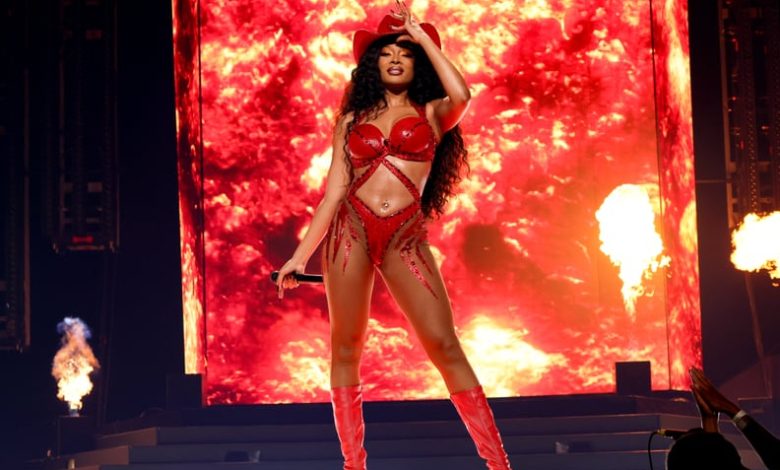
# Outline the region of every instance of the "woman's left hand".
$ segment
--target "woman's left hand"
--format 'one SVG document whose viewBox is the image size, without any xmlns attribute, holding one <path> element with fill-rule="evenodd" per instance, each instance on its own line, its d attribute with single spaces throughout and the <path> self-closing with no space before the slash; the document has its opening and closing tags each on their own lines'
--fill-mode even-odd
<svg viewBox="0 0 780 470">
<path fill-rule="evenodd" d="M 391 14 L 396 18 L 403 19 L 404 23 L 404 26 L 390 26 L 394 29 L 400 31 L 405 30 L 407 34 L 404 34 L 398 37 L 397 41 L 408 41 L 419 44 L 423 38 L 428 37 L 427 33 L 423 30 L 417 21 L 413 18 L 411 13 L 403 0 L 396 0 L 396 5 L 399 11 L 391 10 Z"/>
</svg>

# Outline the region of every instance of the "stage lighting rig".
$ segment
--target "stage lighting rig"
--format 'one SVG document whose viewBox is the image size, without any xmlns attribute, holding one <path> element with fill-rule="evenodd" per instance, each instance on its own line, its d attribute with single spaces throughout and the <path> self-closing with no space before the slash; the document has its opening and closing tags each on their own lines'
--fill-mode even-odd
<svg viewBox="0 0 780 470">
<path fill-rule="evenodd" d="M 118 190 L 116 128 L 116 2 L 112 0 L 60 0 L 57 18 L 59 53 L 57 57 L 58 86 L 49 99 L 56 104 L 56 114 L 51 117 L 51 128 L 58 130 L 50 138 L 47 166 L 47 227 L 54 251 L 116 250 L 118 246 Z"/>
<path fill-rule="evenodd" d="M 726 138 L 726 165 L 728 178 L 729 222 L 732 227 L 744 219 L 750 213 L 765 214 L 780 210 L 780 57 L 777 53 L 780 48 L 780 8 L 775 0 L 727 0 L 722 3 L 721 20 L 723 35 L 722 60 L 724 80 Z"/>
<path fill-rule="evenodd" d="M 30 122 L 28 101 L 30 85 L 27 55 L 29 29 L 28 25 L 29 15 L 26 4 L 19 3 L 4 10 L 0 17 L 0 349 L 22 350 L 30 345 L 29 274 L 29 195 Z"/>
</svg>

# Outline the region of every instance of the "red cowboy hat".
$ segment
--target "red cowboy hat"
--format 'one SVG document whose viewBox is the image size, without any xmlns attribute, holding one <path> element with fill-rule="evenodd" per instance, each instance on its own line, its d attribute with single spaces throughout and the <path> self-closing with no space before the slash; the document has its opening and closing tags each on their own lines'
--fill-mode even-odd
<svg viewBox="0 0 780 470">
<path fill-rule="evenodd" d="M 353 54 L 356 62 L 358 62 L 370 44 L 381 37 L 389 35 L 403 33 L 406 29 L 394 29 L 390 26 L 404 26 L 404 20 L 387 14 L 382 20 L 377 29 L 377 33 L 365 30 L 358 30 L 355 34 L 353 40 Z M 437 46 L 441 49 L 441 44 L 439 36 L 434 26 L 428 23 L 421 23 L 420 25 L 424 31 L 428 34 Z"/>
</svg>

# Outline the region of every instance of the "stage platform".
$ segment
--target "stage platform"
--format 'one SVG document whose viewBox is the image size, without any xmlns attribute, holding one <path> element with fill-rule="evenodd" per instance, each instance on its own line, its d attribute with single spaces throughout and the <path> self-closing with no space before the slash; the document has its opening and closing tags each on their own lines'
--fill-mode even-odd
<svg viewBox="0 0 780 470">
<path fill-rule="evenodd" d="M 330 403 L 240 406 L 219 406 L 196 409 L 150 412 L 141 417 L 111 424 L 97 431 L 89 442 L 89 448 L 67 453 L 44 462 L 30 462 L 26 468 L 45 470 L 73 468 L 80 470 L 218 470 L 241 469 L 286 470 L 337 470 L 341 468 L 340 450 L 333 425 Z M 650 457 L 656 470 L 663 469 L 666 453 L 673 441 L 657 436 L 650 441 L 651 432 L 660 428 L 684 430 L 700 425 L 689 392 L 655 392 L 649 396 L 620 396 L 612 394 L 490 399 L 514 469 L 527 470 L 645 470 L 650 468 Z M 485 468 L 452 405 L 446 399 L 398 402 L 369 402 L 365 404 L 366 446 L 371 470 L 428 469 L 467 470 Z M 752 452 L 749 445 L 730 423 L 722 423 L 722 431 L 742 451 L 744 463 L 751 469 L 764 468 Z"/>
</svg>

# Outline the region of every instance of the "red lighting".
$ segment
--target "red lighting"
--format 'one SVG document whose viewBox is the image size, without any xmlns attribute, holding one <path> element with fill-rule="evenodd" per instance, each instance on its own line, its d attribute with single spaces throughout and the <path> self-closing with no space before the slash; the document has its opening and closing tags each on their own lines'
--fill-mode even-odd
<svg viewBox="0 0 780 470">
<path fill-rule="evenodd" d="M 71 243 L 75 245 L 82 245 L 93 244 L 95 241 L 95 237 L 91 235 L 82 235 L 84 236 L 73 235 L 71 238 Z"/>
</svg>

